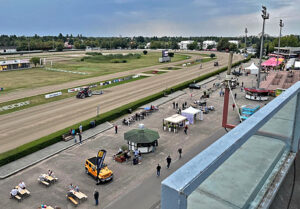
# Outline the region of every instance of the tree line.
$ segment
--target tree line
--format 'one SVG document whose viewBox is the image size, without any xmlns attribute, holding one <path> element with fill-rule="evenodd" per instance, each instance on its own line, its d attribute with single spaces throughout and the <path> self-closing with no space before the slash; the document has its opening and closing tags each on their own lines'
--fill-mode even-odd
<svg viewBox="0 0 300 209">
<path fill-rule="evenodd" d="M 213 40 L 218 42 L 217 49 L 222 50 L 237 51 L 237 46 L 228 42 L 230 40 L 238 40 L 240 44 L 238 48 L 245 48 L 244 37 L 218 37 L 214 36 L 194 37 L 166 37 L 168 36 L 160 37 L 145 37 L 141 36 L 133 37 L 87 37 L 80 34 L 76 36 L 69 34 L 64 35 L 61 33 L 57 36 L 42 36 L 36 35 L 32 36 L 0 35 L 0 47 L 11 46 L 15 46 L 18 51 L 37 50 L 56 50 L 60 51 L 64 49 L 64 43 L 67 43 L 77 49 L 85 49 L 87 46 L 92 47 L 97 47 L 105 49 L 122 49 L 126 48 L 131 49 L 144 49 L 148 42 L 150 45 L 150 49 L 179 49 L 178 42 L 188 40 L 193 40 L 194 42 L 187 47 L 192 50 L 202 49 L 202 42 L 206 40 Z M 281 38 L 281 46 L 289 46 L 293 47 L 300 46 L 300 36 L 296 35 L 289 35 Z M 274 47 L 278 46 L 278 38 L 267 36 L 265 39 L 265 50 L 270 52 L 274 51 Z M 249 36 L 247 39 L 247 47 L 251 46 L 254 48 L 259 48 L 260 44 L 260 38 L 256 36 Z"/>
</svg>

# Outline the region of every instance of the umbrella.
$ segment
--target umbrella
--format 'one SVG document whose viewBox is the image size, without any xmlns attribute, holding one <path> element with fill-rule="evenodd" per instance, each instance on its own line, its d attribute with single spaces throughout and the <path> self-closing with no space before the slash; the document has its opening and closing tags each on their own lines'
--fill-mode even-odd
<svg viewBox="0 0 300 209">
<path fill-rule="evenodd" d="M 134 129 L 129 131 L 125 133 L 124 134 L 124 139 L 131 142 L 138 143 L 151 143 L 155 141 L 160 138 L 158 133 L 159 132 L 148 129 Z"/>
</svg>

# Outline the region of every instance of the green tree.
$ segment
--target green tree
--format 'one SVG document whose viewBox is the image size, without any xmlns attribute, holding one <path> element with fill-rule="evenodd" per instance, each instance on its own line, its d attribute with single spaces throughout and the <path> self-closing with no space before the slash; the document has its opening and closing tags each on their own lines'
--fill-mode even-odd
<svg viewBox="0 0 300 209">
<path fill-rule="evenodd" d="M 32 57 L 30 60 L 30 62 L 34 64 L 36 68 L 37 63 L 38 65 L 40 61 L 40 57 Z"/>
<path fill-rule="evenodd" d="M 230 44 L 227 39 L 223 39 L 223 38 L 218 42 L 217 46 L 217 50 L 219 51 L 228 50 L 230 46 Z"/>
<path fill-rule="evenodd" d="M 212 58 L 214 58 L 216 55 L 213 53 L 211 53 L 210 56 Z"/>
<path fill-rule="evenodd" d="M 63 51 L 64 48 L 64 44 L 60 42 L 56 45 L 56 50 L 59 51 Z"/>
<path fill-rule="evenodd" d="M 187 45 L 187 48 L 190 50 L 194 50 L 198 49 L 198 44 L 195 40 L 193 43 Z"/>
<path fill-rule="evenodd" d="M 145 55 L 148 53 L 147 50 L 144 50 L 143 53 Z"/>
</svg>

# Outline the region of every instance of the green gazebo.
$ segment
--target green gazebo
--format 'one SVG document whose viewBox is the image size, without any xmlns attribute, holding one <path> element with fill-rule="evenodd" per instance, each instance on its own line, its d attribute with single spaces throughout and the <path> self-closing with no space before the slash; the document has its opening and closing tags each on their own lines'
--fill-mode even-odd
<svg viewBox="0 0 300 209">
<path fill-rule="evenodd" d="M 124 140 L 128 141 L 128 148 L 129 150 L 133 150 L 137 149 L 142 153 L 147 153 L 152 152 L 154 151 L 156 146 L 158 146 L 158 139 L 160 138 L 158 133 L 159 132 L 148 129 L 143 128 L 141 129 L 134 129 L 124 133 Z"/>
</svg>

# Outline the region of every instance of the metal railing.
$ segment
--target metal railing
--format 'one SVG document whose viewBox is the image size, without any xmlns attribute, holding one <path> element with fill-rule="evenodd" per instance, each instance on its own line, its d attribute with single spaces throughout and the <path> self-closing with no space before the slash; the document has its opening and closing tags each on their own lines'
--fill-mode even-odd
<svg viewBox="0 0 300 209">
<path fill-rule="evenodd" d="M 167 178 L 162 182 L 161 191 L 161 209 L 186 209 L 188 196 L 204 181 L 237 150 L 252 136 L 258 133 L 259 129 L 264 125 L 293 98 L 296 98 L 295 111 L 292 118 L 293 122 L 292 136 L 289 143 L 289 150 L 293 153 L 297 153 L 299 149 L 300 127 L 300 81 L 299 81 L 280 95 L 274 99 L 249 118 L 240 124 L 196 156 Z"/>
</svg>

